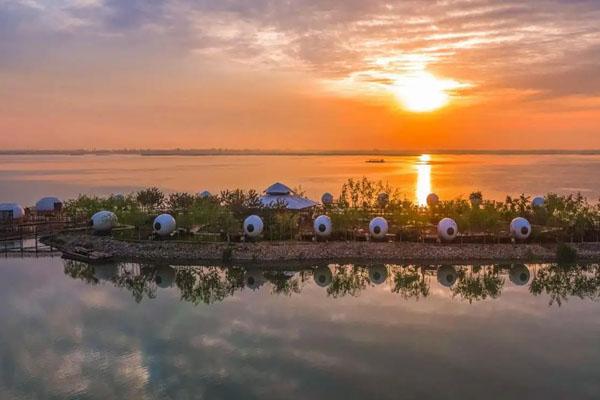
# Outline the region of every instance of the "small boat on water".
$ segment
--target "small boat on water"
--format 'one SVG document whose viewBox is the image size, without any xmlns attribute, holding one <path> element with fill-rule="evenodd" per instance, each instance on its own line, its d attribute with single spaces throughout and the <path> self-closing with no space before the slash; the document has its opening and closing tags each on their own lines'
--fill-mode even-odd
<svg viewBox="0 0 600 400">
<path fill-rule="evenodd" d="M 93 263 L 111 261 L 113 258 L 113 254 L 93 250 L 82 247 L 75 247 L 71 250 L 64 250 L 62 253 L 62 258 L 71 260 L 84 262 L 89 263 Z"/>
<path fill-rule="evenodd" d="M 385 163 L 385 160 L 383 159 L 370 159 L 365 162 L 367 163 Z"/>
</svg>

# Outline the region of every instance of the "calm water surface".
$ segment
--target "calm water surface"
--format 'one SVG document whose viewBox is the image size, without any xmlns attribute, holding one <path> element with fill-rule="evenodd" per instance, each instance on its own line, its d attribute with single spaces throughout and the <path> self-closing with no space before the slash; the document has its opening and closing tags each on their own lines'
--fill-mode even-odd
<svg viewBox="0 0 600 400">
<path fill-rule="evenodd" d="M 351 177 L 358 178 L 364 176 L 373 179 L 386 181 L 398 188 L 410 199 L 422 202 L 428 193 L 435 190 L 442 198 L 467 197 L 472 191 L 481 190 L 487 198 L 502 199 L 507 195 L 581 192 L 591 200 L 597 200 L 600 195 L 600 155 L 446 155 L 386 157 L 383 164 L 365 163 L 371 157 L 361 156 L 217 156 L 185 157 L 181 156 L 145 157 L 135 155 L 89 156 L 0 156 L 0 202 L 17 201 L 29 206 L 42 196 L 53 195 L 65 198 L 73 197 L 80 193 L 105 194 L 127 192 L 154 185 L 168 191 L 182 191 L 195 192 L 206 190 L 216 193 L 226 188 L 263 189 L 275 181 L 282 181 L 292 187 L 302 186 L 308 195 L 318 199 L 325 190 L 338 195 L 342 183 Z"/>
<path fill-rule="evenodd" d="M 52 258 L 0 258 L 0 320 L 0 399 L 23 398 L 108 398 L 311 399 L 484 398 L 597 399 L 600 393 L 600 266 L 594 265 L 564 268 L 548 265 L 464 266 L 398 266 L 394 265 L 356 266 L 325 265 L 303 269 L 281 266 L 277 269 L 161 266 L 121 264 L 94 266 Z"/>
</svg>

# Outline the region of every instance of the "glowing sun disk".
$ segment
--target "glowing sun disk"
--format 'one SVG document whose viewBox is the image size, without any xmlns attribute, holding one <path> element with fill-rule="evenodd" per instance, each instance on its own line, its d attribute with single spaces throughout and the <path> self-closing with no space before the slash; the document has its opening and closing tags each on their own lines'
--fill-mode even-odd
<svg viewBox="0 0 600 400">
<path fill-rule="evenodd" d="M 449 102 L 450 98 L 448 91 L 463 86 L 456 81 L 439 79 L 431 74 L 420 70 L 419 72 L 413 74 L 402 76 L 397 79 L 393 88 L 394 93 L 405 109 L 414 112 L 426 112 L 435 110 L 444 106 Z"/>
</svg>

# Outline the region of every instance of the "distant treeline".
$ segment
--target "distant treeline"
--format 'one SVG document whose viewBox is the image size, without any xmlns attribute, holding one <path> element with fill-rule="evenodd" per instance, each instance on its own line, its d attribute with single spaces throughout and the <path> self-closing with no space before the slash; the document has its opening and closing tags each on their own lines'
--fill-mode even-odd
<svg viewBox="0 0 600 400">
<path fill-rule="evenodd" d="M 6 150 L 0 150 L 0 155 L 115 155 L 167 156 L 207 156 L 230 155 L 245 155 L 249 156 L 258 155 L 289 156 L 303 155 L 324 156 L 354 156 L 358 155 L 367 156 L 411 156 L 423 154 L 462 155 L 600 155 L 600 149 L 563 150 L 555 149 L 521 150 L 512 149 L 490 150 L 461 149 L 455 150 L 446 150 L 442 149 L 432 150 L 381 150 L 377 149 L 361 150 L 271 150 L 249 149 L 224 149 L 215 148 L 211 149 L 81 149 L 62 150 L 54 149 L 48 149 L 28 150 L 24 149 Z"/>
</svg>

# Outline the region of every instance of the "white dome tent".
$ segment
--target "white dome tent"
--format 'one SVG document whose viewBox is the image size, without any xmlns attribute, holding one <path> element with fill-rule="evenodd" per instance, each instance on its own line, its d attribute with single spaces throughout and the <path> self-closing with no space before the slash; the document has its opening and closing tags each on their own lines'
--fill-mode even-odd
<svg viewBox="0 0 600 400">
<path fill-rule="evenodd" d="M 451 241 L 455 239 L 458 233 L 458 227 L 456 223 L 453 219 L 449 218 L 443 218 L 438 224 L 437 229 L 438 235 L 442 240 L 447 241 Z"/>
<path fill-rule="evenodd" d="M 50 197 L 44 197 L 37 201 L 35 208 L 36 212 L 48 213 L 51 212 L 57 212 L 61 210 L 63 205 L 62 201 L 56 197 L 48 196 Z"/>
<path fill-rule="evenodd" d="M 534 209 L 543 207 L 545 203 L 545 201 L 544 197 L 539 196 L 535 196 L 537 197 L 534 197 L 531 203 L 531 204 Z"/>
<path fill-rule="evenodd" d="M 262 219 L 256 215 L 251 215 L 245 219 L 243 225 L 243 229 L 246 236 L 252 238 L 257 238 L 262 233 L 264 226 Z"/>
<path fill-rule="evenodd" d="M 117 216 L 113 212 L 107 211 L 99 211 L 92 216 L 90 220 L 90 224 L 92 228 L 95 232 L 104 233 L 111 231 L 115 227 L 117 226 L 118 222 Z"/>
<path fill-rule="evenodd" d="M 24 208 L 20 204 L 16 203 L 0 203 L 0 220 L 18 220 L 24 217 L 25 213 Z"/>
<path fill-rule="evenodd" d="M 312 200 L 296 195 L 294 191 L 284 184 L 278 182 L 265 189 L 264 194 L 260 199 L 261 204 L 265 207 L 273 207 L 278 204 L 284 204 L 286 209 L 291 210 L 305 210 L 316 206 L 318 203 Z"/>
<path fill-rule="evenodd" d="M 153 226 L 153 232 L 159 236 L 164 237 L 169 235 L 175 231 L 176 227 L 176 220 L 172 215 L 168 214 L 161 214 L 154 219 Z"/>
<path fill-rule="evenodd" d="M 384 208 L 388 205 L 389 201 L 389 197 L 388 193 L 384 192 L 378 194 L 377 201 L 378 205 L 380 208 Z"/>
<path fill-rule="evenodd" d="M 521 240 L 525 240 L 531 235 L 532 229 L 530 224 L 527 219 L 521 217 L 517 217 L 511 221 L 510 226 L 510 231 L 511 235 L 514 239 Z"/>
<path fill-rule="evenodd" d="M 314 221 L 313 226 L 315 234 L 320 237 L 327 237 L 331 235 L 332 231 L 332 224 L 331 220 L 328 216 L 324 215 L 319 215 Z"/>
<path fill-rule="evenodd" d="M 380 240 L 385 238 L 388 232 L 389 227 L 386 219 L 382 217 L 375 217 L 370 221 L 369 226 L 369 231 L 372 238 Z"/>
<path fill-rule="evenodd" d="M 439 203 L 439 199 L 438 195 L 434 193 L 431 193 L 427 196 L 426 201 L 427 205 L 430 207 L 432 207 L 438 204 Z"/>
<path fill-rule="evenodd" d="M 322 195 L 321 200 L 322 204 L 326 206 L 332 205 L 334 201 L 334 198 L 332 194 L 328 192 L 326 192 Z"/>
</svg>

